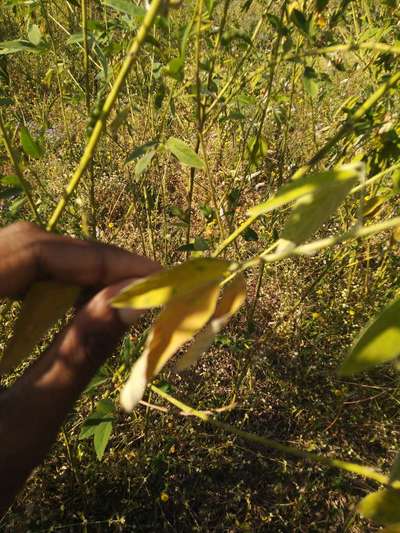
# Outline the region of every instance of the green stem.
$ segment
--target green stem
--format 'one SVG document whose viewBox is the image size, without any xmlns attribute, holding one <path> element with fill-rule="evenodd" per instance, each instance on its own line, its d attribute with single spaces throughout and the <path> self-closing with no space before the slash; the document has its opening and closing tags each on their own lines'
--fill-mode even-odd
<svg viewBox="0 0 400 533">
<path fill-rule="evenodd" d="M 12 148 L 11 144 L 3 119 L 2 113 L 0 111 L 0 131 L 2 135 L 4 144 L 8 155 L 10 160 L 13 164 L 14 170 L 20 182 L 20 183 L 34 216 L 37 223 L 42 226 L 42 223 L 34 201 L 30 191 L 30 186 L 24 177 L 18 161 Z"/>
<path fill-rule="evenodd" d="M 137 57 L 139 51 L 149 31 L 153 24 L 163 2 L 163 0 L 153 0 L 138 32 L 130 47 L 116 79 L 105 101 L 99 117 L 94 127 L 78 166 L 64 192 L 63 196 L 59 201 L 48 223 L 47 228 L 50 231 L 54 229 L 69 199 L 74 192 L 91 161 L 102 133 L 105 128 L 107 119 L 132 66 Z"/>
<path fill-rule="evenodd" d="M 182 414 L 193 416 L 213 426 L 226 432 L 232 433 L 245 440 L 282 453 L 293 456 L 330 467 L 338 468 L 345 471 L 356 474 L 384 485 L 390 485 L 389 477 L 367 466 L 324 456 L 306 451 L 295 447 L 286 445 L 280 442 L 239 429 L 234 426 L 214 420 L 207 412 L 199 411 L 185 404 L 154 385 L 150 385 L 151 390 L 164 399 L 181 410 Z M 400 483 L 395 481 L 391 484 L 395 489 Z"/>
</svg>

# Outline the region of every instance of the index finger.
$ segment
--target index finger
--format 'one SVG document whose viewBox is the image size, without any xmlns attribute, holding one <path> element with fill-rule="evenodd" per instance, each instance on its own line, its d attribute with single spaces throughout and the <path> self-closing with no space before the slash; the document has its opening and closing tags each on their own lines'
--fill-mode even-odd
<svg viewBox="0 0 400 533">
<path fill-rule="evenodd" d="M 143 256 L 113 246 L 61 236 L 46 232 L 31 223 L 19 222 L 0 231 L 0 296 L 13 296 L 23 293 L 34 281 L 51 280 L 78 285 L 84 287 L 103 287 L 127 278 L 143 277 L 160 270 L 159 264 Z"/>
</svg>

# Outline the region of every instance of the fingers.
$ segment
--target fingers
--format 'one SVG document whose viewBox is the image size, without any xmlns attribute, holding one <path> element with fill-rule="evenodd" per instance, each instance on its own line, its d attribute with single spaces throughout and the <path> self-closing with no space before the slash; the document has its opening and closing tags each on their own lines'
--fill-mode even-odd
<svg viewBox="0 0 400 533">
<path fill-rule="evenodd" d="M 96 295 L 78 314 L 67 328 L 52 345 L 16 382 L 12 387 L 0 395 L 0 480 L 0 511 L 6 507 L 23 484 L 30 473 L 44 458 L 55 440 L 60 427 L 74 403 L 103 362 L 114 350 L 127 327 L 127 322 L 131 323 L 137 319 L 141 313 L 137 310 L 121 315 L 109 305 L 109 300 L 127 283 L 126 281 L 105 289 Z"/>
<path fill-rule="evenodd" d="M 20 379 L 21 385 L 35 383 L 35 387 L 53 394 L 57 390 L 75 390 L 76 396 L 80 393 L 97 370 L 112 352 L 129 325 L 133 324 L 142 314 L 141 310 L 126 309 L 116 310 L 109 305 L 110 299 L 129 283 L 127 280 L 103 289 L 81 309 L 64 332 L 59 336 L 53 344 L 27 372 Z"/>
<path fill-rule="evenodd" d="M 13 296 L 24 292 L 34 281 L 51 279 L 57 281 L 85 286 L 103 287 L 127 278 L 146 276 L 160 269 L 158 264 L 145 257 L 109 245 L 75 239 L 46 232 L 34 225 L 26 222 L 21 222 L 3 229 L 0 233 L 0 296 Z"/>
</svg>

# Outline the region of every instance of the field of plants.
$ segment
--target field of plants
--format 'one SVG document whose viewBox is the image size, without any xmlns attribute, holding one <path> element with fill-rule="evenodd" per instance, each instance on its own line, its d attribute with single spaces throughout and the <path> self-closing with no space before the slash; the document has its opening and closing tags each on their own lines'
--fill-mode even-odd
<svg viewBox="0 0 400 533">
<path fill-rule="evenodd" d="M 168 269 L 121 292 L 112 305 L 150 309 L 92 381 L 65 424 L 47 461 L 34 472 L 17 501 L 0 520 L 1 532 L 160 531 L 171 532 L 400 532 L 400 390 L 398 357 L 400 353 L 400 215 L 400 6 L 397 0 L 158 0 L 137 4 L 132 0 L 0 0 L 0 227 L 25 219 L 57 233 L 113 244 L 153 258 Z M 0 303 L 1 386 L 10 386 L 68 319 L 72 298 L 62 287 L 34 286 L 23 301 L 4 301 Z M 34 320 L 31 339 L 19 333 Z"/>
</svg>

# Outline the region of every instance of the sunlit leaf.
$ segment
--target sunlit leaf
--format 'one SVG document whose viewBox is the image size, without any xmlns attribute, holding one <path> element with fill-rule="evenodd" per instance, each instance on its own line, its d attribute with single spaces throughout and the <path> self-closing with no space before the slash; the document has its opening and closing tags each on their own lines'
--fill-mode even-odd
<svg viewBox="0 0 400 533">
<path fill-rule="evenodd" d="M 357 509 L 363 516 L 383 525 L 400 523 L 400 491 L 392 489 L 384 489 L 372 493 L 363 498 L 358 505 Z"/>
<path fill-rule="evenodd" d="M 293 248 L 298 245 L 306 241 L 334 214 L 354 185 L 356 181 L 356 177 L 352 177 L 345 179 L 332 181 L 326 186 L 315 192 L 302 197 L 297 201 L 287 221 L 281 235 L 281 241 L 278 248 L 277 253 L 279 253 L 289 246 Z"/>
<path fill-rule="evenodd" d="M 184 370 L 196 363 L 203 353 L 206 352 L 213 342 L 217 334 L 223 329 L 230 319 L 239 309 L 243 304 L 246 298 L 246 286 L 244 276 L 238 275 L 234 280 L 224 291 L 221 299 L 218 303 L 210 323 L 207 326 L 195 339 L 193 343 L 185 354 L 177 363 L 177 370 L 180 371 Z"/>
<path fill-rule="evenodd" d="M 204 169 L 204 162 L 191 147 L 181 140 L 173 137 L 170 137 L 165 144 L 165 148 L 169 151 L 183 164 L 192 167 L 200 169 Z"/>
<path fill-rule="evenodd" d="M 22 361 L 28 357 L 39 342 L 56 322 L 62 318 L 75 301 L 79 293 L 79 288 L 75 286 L 61 284 L 56 282 L 39 282 L 32 286 L 25 298 L 21 310 L 14 327 L 13 335 L 6 348 L 3 356 L 0 362 L 0 375 L 11 371 Z"/>
<path fill-rule="evenodd" d="M 168 270 L 164 270 L 149 277 L 135 282 L 121 291 L 112 301 L 113 307 L 130 307 L 139 309 L 143 309 L 155 307 L 163 305 L 172 299 L 183 296 L 188 293 L 194 291 L 211 283 L 222 281 L 229 273 L 230 262 L 211 258 L 197 258 L 176 266 Z"/>
<path fill-rule="evenodd" d="M 252 216 L 258 216 L 264 214 L 300 198 L 308 194 L 316 192 L 319 188 L 334 186 L 339 182 L 359 177 L 361 168 L 359 164 L 351 164 L 349 165 L 344 165 L 335 169 L 328 171 L 313 173 L 292 181 L 280 188 L 274 196 L 265 202 L 249 209 L 248 214 Z"/>
<path fill-rule="evenodd" d="M 181 346 L 192 338 L 208 321 L 213 314 L 220 289 L 218 283 L 213 283 L 182 296 L 174 298 L 161 312 L 149 333 L 143 353 L 133 366 L 130 376 L 121 393 L 121 405 L 127 412 L 131 411 L 143 396 L 147 383 L 156 375 L 157 375 L 168 361 Z"/>
<path fill-rule="evenodd" d="M 340 370 L 340 375 L 351 375 L 365 370 L 382 363 L 392 360 L 400 354 L 400 299 L 397 299 L 386 307 L 367 327 L 362 333 L 360 337 L 355 344 Z"/>
</svg>

